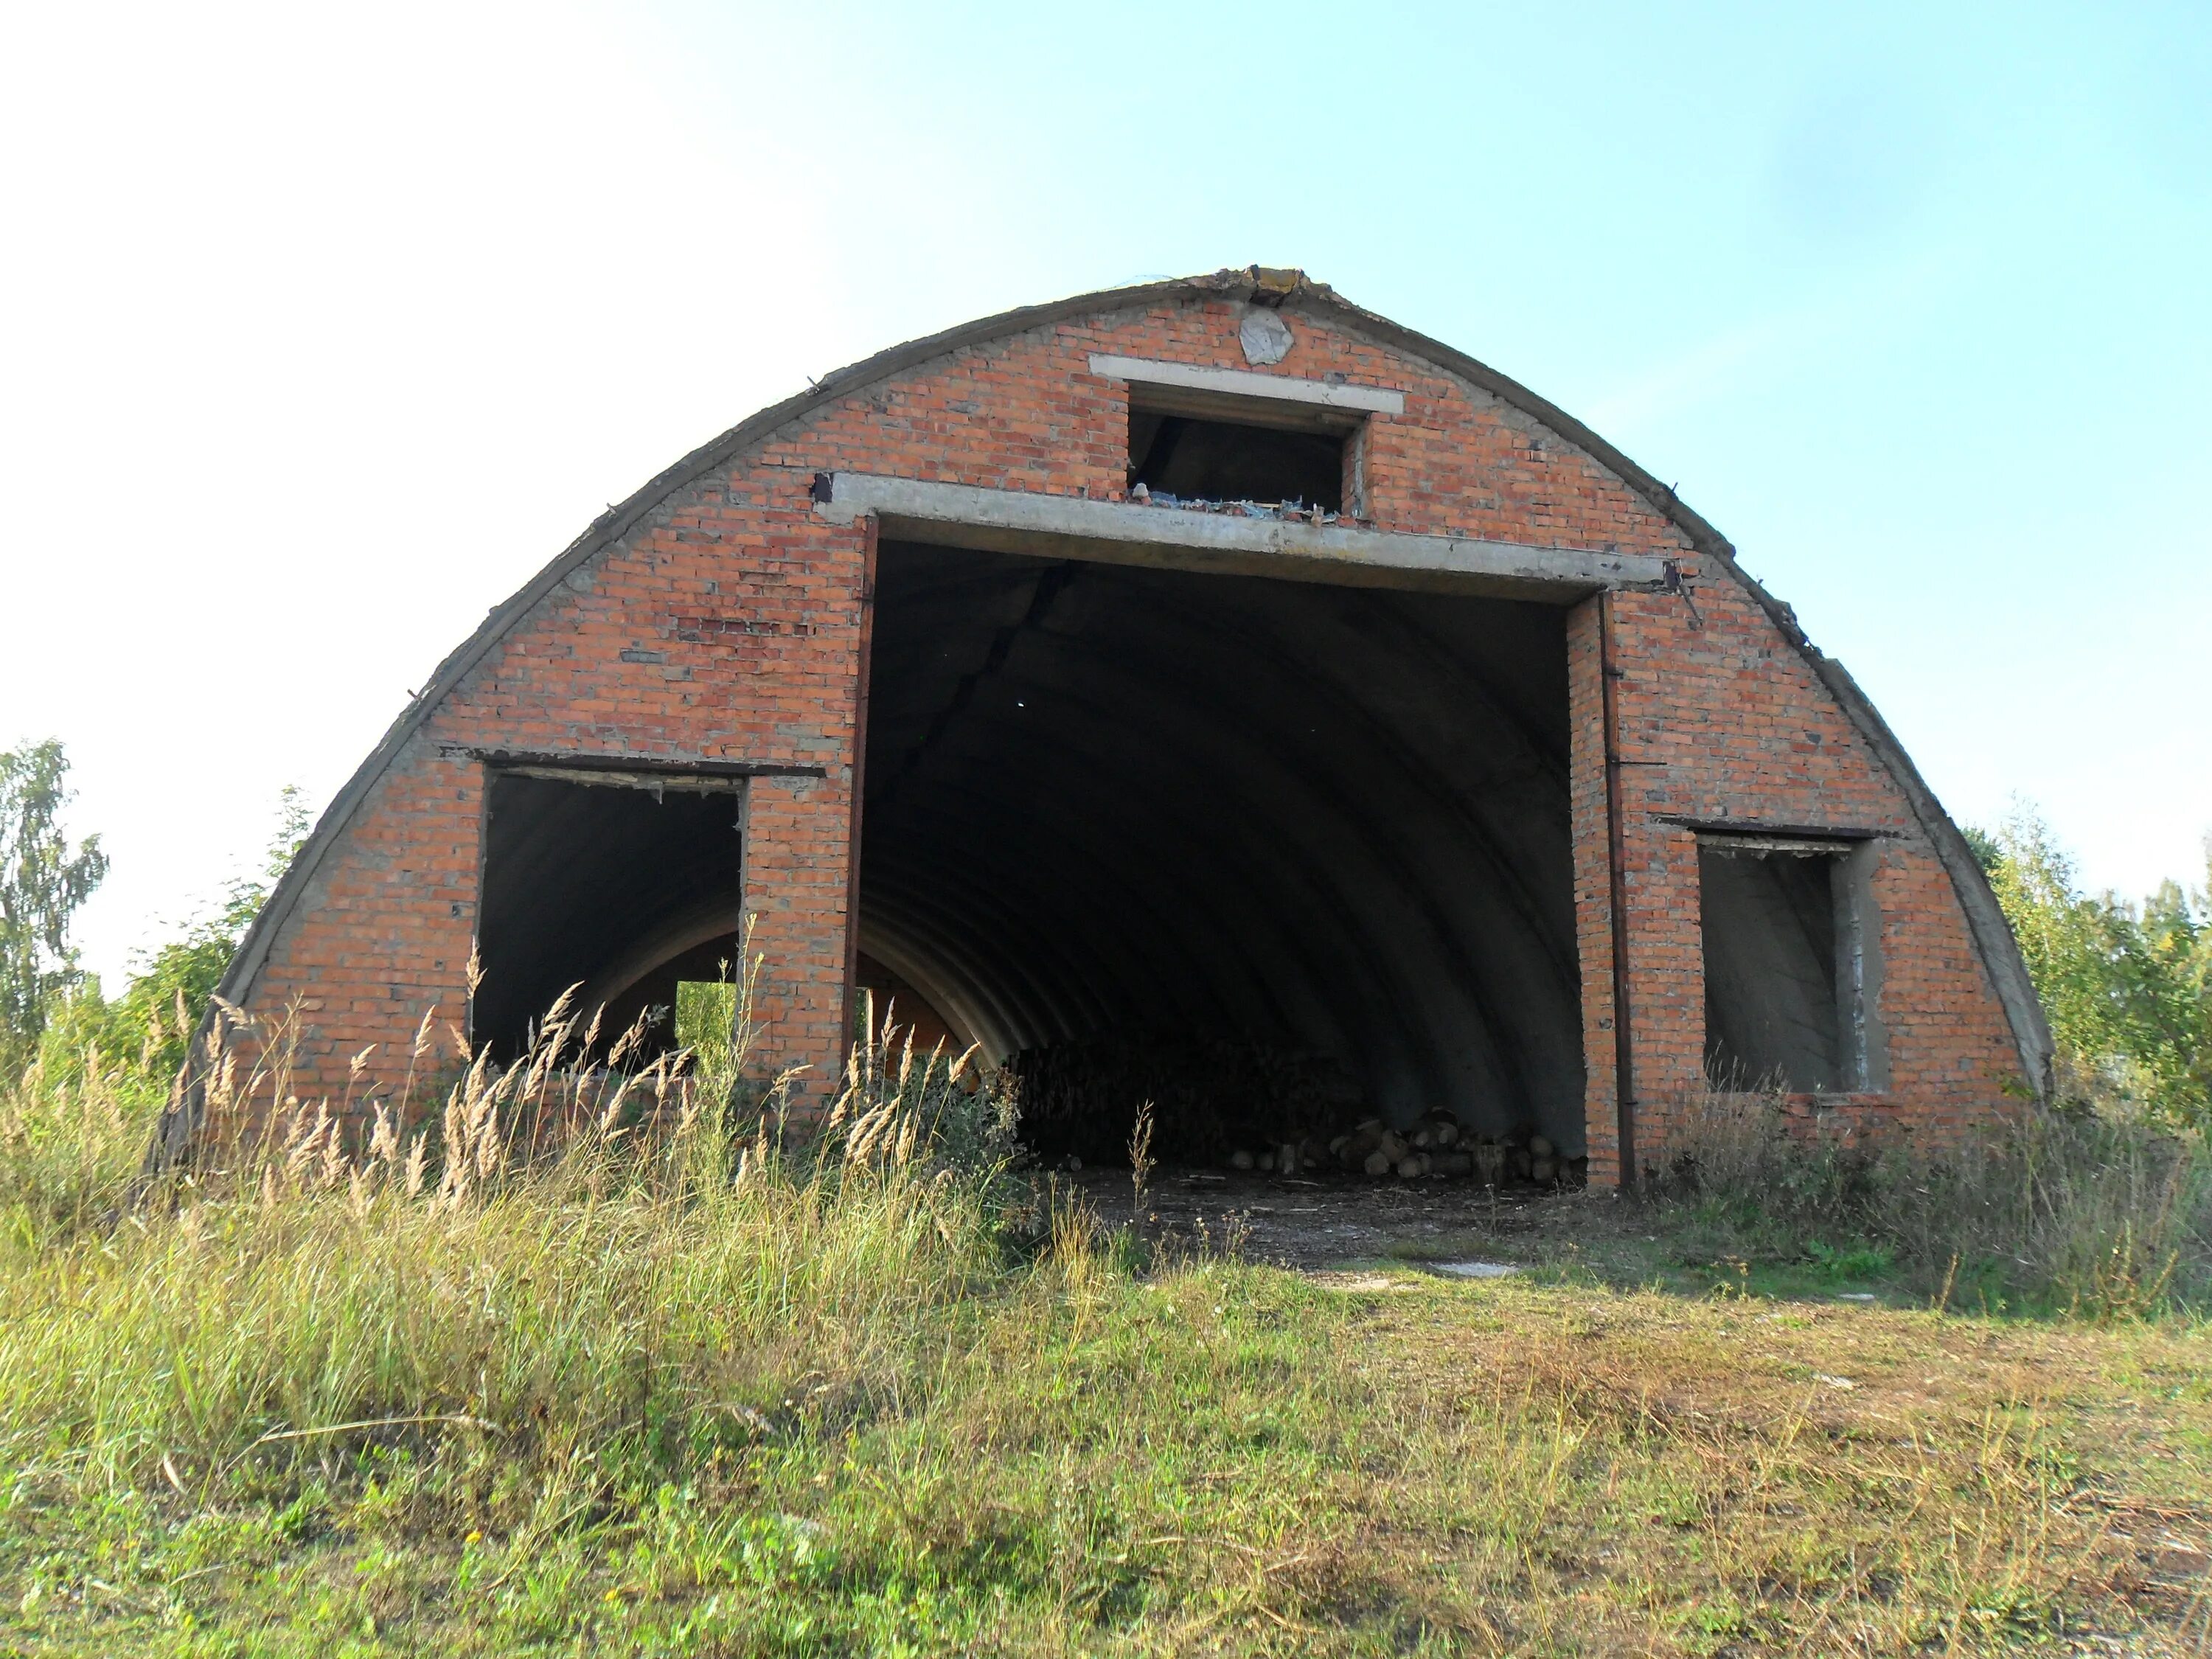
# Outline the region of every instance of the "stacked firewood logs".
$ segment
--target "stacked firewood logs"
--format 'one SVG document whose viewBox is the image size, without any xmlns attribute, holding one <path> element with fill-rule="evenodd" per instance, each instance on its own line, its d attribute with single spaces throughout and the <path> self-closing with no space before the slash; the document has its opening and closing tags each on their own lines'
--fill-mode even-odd
<svg viewBox="0 0 2212 1659">
<path fill-rule="evenodd" d="M 1154 1154 L 1166 1164 L 1220 1164 L 1243 1146 L 1279 1153 L 1282 1143 L 1299 1143 L 1320 1126 L 1352 1118 L 1363 1111 L 1359 1085 L 1331 1057 L 1220 1039 L 1117 1032 L 1019 1053 L 1007 1063 L 1008 1081 L 1020 1108 L 1022 1139 L 1040 1160 L 1050 1164 L 1073 1155 L 1091 1164 L 1121 1162 L 1139 1111 L 1148 1106 L 1158 1139 Z"/>
<path fill-rule="evenodd" d="M 1355 1077 L 1333 1057 L 1225 1039 L 1136 1031 L 1115 1031 L 1018 1053 L 1009 1060 L 999 1085 L 1010 1089 L 1019 1106 L 1021 1138 L 1033 1156 L 1048 1167 L 1121 1165 L 1140 1110 L 1156 1135 L 1151 1156 L 1168 1165 L 1213 1166 L 1294 1176 L 1352 1176 L 1396 1180 L 1469 1179 L 1492 1187 L 1557 1185 L 1578 1173 L 1544 1135 L 1525 1129 L 1495 1134 L 1475 1132 L 1449 1109 L 1431 1110 L 1408 1125 L 1396 1127 L 1375 1115 Z"/>
<path fill-rule="evenodd" d="M 1471 1178 L 1493 1187 L 1516 1183 L 1556 1185 L 1569 1171 L 1556 1146 L 1544 1135 L 1512 1133 L 1498 1137 L 1468 1133 L 1453 1113 L 1437 1109 L 1401 1128 L 1370 1116 L 1341 1133 L 1236 1149 L 1227 1159 L 1231 1169 L 1282 1174 L 1353 1173 L 1377 1179 Z"/>
</svg>

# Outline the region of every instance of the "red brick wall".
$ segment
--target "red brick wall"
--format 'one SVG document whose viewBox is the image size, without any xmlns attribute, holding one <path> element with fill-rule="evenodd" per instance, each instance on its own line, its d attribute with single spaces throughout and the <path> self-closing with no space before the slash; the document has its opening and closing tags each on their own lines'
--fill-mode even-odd
<svg viewBox="0 0 2212 1659">
<path fill-rule="evenodd" d="M 1872 888 L 1884 969 L 1879 997 L 1891 1079 L 1886 1094 L 1833 1102 L 1861 1125 L 1900 1116 L 1916 1127 L 1948 1130 L 2003 1107 L 2005 1082 L 2021 1071 L 2012 1033 L 1973 948 L 1954 887 L 1897 787 L 1808 665 L 1741 586 L 1723 578 L 1695 590 L 1701 626 L 1680 599 L 1637 593 L 1615 594 L 1613 650 L 1639 1162 L 1663 1165 L 1668 1130 L 1703 1085 L 1704 989 L 1696 835 L 1671 817 L 1876 830 Z M 1589 1073 L 1587 1117 L 1593 1181 L 1617 1180 L 1612 966 L 1597 600 L 1579 606 L 1569 623 L 1577 913 Z"/>
<path fill-rule="evenodd" d="M 745 904 L 764 956 L 768 1056 L 832 1078 L 842 1046 L 866 529 L 830 526 L 811 511 L 807 488 L 816 471 L 857 470 L 994 487 L 1118 499 L 1126 452 L 1126 392 L 1087 370 L 1092 350 L 1242 369 L 1236 303 L 1198 299 L 1033 327 L 819 405 L 734 461 L 680 487 L 535 606 L 440 702 L 361 805 L 277 933 L 249 1000 L 264 1015 L 297 1000 L 304 1036 L 298 1092 L 345 1091 L 349 1058 L 374 1046 L 362 1080 L 392 1089 L 424 1009 L 459 1024 L 473 926 L 483 792 L 480 750 L 746 763 L 784 772 L 748 785 Z M 1654 813 L 1745 817 L 1889 829 L 1877 880 L 1888 973 L 1884 999 L 1898 1111 L 1944 1121 L 1991 1107 L 2012 1048 L 1953 895 L 1905 806 L 1827 694 L 1741 586 L 1701 565 L 1684 535 L 1615 476 L 1529 416 L 1465 382 L 1360 337 L 1346 316 L 1292 307 L 1296 345 L 1273 373 L 1396 387 L 1406 413 L 1372 422 L 1366 456 L 1368 511 L 1384 529 L 1674 556 L 1694 586 L 1702 629 L 1679 598 L 1628 594 L 1617 602 L 1621 739 L 1624 773 L 1632 963 L 1646 1157 L 1700 1073 L 1702 1000 L 1694 839 Z M 1571 623 L 1578 933 L 1582 947 L 1594 1170 L 1607 1172 L 1613 1072 L 1602 772 L 1591 605 Z"/>
</svg>

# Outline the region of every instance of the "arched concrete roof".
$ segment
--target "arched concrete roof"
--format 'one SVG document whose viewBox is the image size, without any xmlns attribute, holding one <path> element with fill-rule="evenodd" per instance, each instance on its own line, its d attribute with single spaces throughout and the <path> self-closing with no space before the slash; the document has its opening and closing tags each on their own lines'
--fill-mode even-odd
<svg viewBox="0 0 2212 1659">
<path fill-rule="evenodd" d="M 225 1000 L 242 1004 L 250 995 L 273 942 L 374 785 L 447 695 L 568 574 L 616 544 L 672 494 L 729 463 L 790 424 L 869 386 L 912 372 L 948 354 L 1071 319 L 1184 301 L 1262 299 L 1321 314 L 1356 334 L 1478 387 L 1532 418 L 1606 467 L 1685 536 L 1695 550 L 1749 594 L 1831 694 L 1899 788 L 1955 888 L 1984 968 L 2008 1016 L 2025 1077 L 2039 1090 L 2047 1085 L 2051 1044 L 2045 1018 L 2011 931 L 1966 843 L 1879 713 L 1843 666 L 1813 646 L 1790 609 L 1741 569 L 1730 543 L 1665 485 L 1578 421 L 1522 386 L 1462 352 L 1355 306 L 1301 273 L 1253 268 L 1091 293 L 1003 313 L 896 346 L 828 375 L 805 392 L 765 409 L 678 460 L 605 513 L 500 607 L 444 661 L 331 802 L 240 945 L 217 991 Z"/>
</svg>

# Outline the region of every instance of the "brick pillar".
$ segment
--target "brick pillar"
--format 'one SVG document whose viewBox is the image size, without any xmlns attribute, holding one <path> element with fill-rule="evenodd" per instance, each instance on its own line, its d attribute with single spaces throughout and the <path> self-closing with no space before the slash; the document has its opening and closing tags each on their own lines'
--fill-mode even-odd
<svg viewBox="0 0 2212 1659">
<path fill-rule="evenodd" d="M 825 1109 L 842 1069 L 849 1038 L 847 985 L 848 859 L 853 836 L 849 789 L 831 778 L 772 776 L 747 781 L 742 837 L 744 915 L 759 969 L 753 1007 L 756 1065 L 770 1073 L 805 1066 L 794 1082 L 793 1100 L 802 1115 Z"/>
<path fill-rule="evenodd" d="M 1585 1119 L 1591 1183 L 1613 1188 L 1620 1183 L 1612 864 L 1609 833 L 1601 605 L 1612 605 L 1611 660 L 1620 860 L 1634 1076 L 1632 1088 L 1636 1160 L 1642 1170 L 1662 1164 L 1668 1134 L 1687 1098 L 1703 1088 L 1704 982 L 1696 835 L 1668 817 L 1683 808 L 1674 778 L 1687 751 L 1670 738 L 1663 665 L 1682 648 L 1668 636 L 1675 622 L 1661 600 L 1634 593 L 1587 599 L 1569 614 L 1571 802 L 1586 1075 Z"/>
<path fill-rule="evenodd" d="M 1620 1171 L 1617 1132 L 1616 1055 L 1613 985 L 1613 965 L 1600 611 L 1602 598 L 1594 597 L 1575 606 L 1567 619 L 1569 714 L 1571 725 L 1570 794 L 1576 921 L 1585 1075 L 1585 1134 L 1590 1184 L 1595 1188 L 1618 1188 Z"/>
</svg>

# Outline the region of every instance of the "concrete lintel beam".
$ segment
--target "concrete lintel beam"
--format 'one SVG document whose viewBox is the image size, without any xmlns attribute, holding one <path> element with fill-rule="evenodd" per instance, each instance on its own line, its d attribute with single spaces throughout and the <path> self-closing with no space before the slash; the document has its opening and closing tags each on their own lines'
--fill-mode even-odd
<svg viewBox="0 0 2212 1659">
<path fill-rule="evenodd" d="M 1091 372 L 1103 378 L 1185 392 L 1304 404 L 1360 414 L 1402 415 L 1404 394 L 1389 389 L 1095 353 L 1088 358 Z"/>
<path fill-rule="evenodd" d="M 831 522 L 848 525 L 872 514 L 884 536 L 910 541 L 1048 557 L 1187 568 L 1353 586 L 1395 586 L 1569 604 L 1601 589 L 1656 590 L 1666 581 L 1665 561 L 1649 556 L 1394 532 L 1290 520 L 984 488 L 839 471 L 817 511 Z"/>
</svg>

